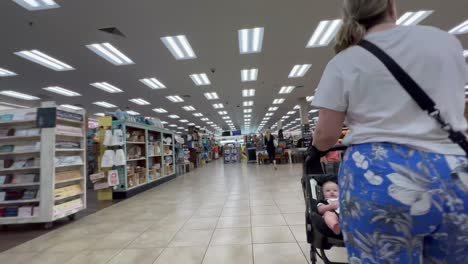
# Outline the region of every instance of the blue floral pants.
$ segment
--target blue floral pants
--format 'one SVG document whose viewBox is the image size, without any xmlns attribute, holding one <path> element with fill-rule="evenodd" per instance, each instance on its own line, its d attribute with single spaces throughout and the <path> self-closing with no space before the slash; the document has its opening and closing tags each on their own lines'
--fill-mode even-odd
<svg viewBox="0 0 468 264">
<path fill-rule="evenodd" d="M 340 171 L 339 181 L 340 185 L 340 196 L 341 224 L 349 256 L 349 262 L 353 264 L 370 263 L 468 263 L 468 196 L 466 184 L 468 174 L 452 175 L 452 170 L 461 165 L 466 165 L 467 161 L 465 157 L 439 155 L 415 150 L 406 146 L 386 143 L 374 143 L 351 146 L 346 153 Z"/>
</svg>

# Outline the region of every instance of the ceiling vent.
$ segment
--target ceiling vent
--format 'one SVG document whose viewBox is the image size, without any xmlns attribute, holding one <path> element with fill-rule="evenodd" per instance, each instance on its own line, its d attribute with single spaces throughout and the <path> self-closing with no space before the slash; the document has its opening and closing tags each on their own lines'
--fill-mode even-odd
<svg viewBox="0 0 468 264">
<path fill-rule="evenodd" d="M 115 35 L 126 38 L 126 37 L 118 28 L 114 27 L 106 27 L 108 28 L 103 28 L 99 29 L 100 31 L 110 34 Z"/>
</svg>

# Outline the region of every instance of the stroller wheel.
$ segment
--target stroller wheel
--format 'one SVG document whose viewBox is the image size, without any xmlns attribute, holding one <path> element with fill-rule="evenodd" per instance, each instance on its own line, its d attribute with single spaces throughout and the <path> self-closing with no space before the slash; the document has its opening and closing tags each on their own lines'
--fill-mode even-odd
<svg viewBox="0 0 468 264">
<path fill-rule="evenodd" d="M 310 256 L 311 264 L 316 264 L 317 262 L 317 258 L 315 250 L 316 249 L 311 246 L 310 252 Z"/>
</svg>

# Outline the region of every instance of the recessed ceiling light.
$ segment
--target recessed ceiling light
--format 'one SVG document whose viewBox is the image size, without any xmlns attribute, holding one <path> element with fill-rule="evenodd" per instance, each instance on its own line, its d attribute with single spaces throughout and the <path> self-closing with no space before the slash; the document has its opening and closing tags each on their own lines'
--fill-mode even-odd
<svg viewBox="0 0 468 264">
<path fill-rule="evenodd" d="M 177 129 L 182 130 L 185 128 L 183 127 L 177 127 Z"/>
<path fill-rule="evenodd" d="M 140 115 L 140 113 L 130 110 L 129 110 L 125 112 L 129 113 L 127 114 L 134 115 Z"/>
<path fill-rule="evenodd" d="M 169 123 L 165 121 L 161 121 L 162 124 L 165 125 Z"/>
<path fill-rule="evenodd" d="M 256 81 L 257 79 L 258 73 L 258 69 L 252 68 L 254 69 L 245 69 L 241 70 L 241 81 L 243 82 Z"/>
<path fill-rule="evenodd" d="M 244 109 L 244 113 L 252 113 L 252 109 Z"/>
<path fill-rule="evenodd" d="M 309 64 L 303 64 L 301 65 L 295 65 L 291 71 L 289 75 L 289 78 L 297 78 L 304 77 L 307 72 L 311 67 L 313 65 Z"/>
<path fill-rule="evenodd" d="M 449 31 L 449 33 L 457 35 L 462 34 L 468 33 L 468 20 L 466 20 L 466 21 L 459 25 Z"/>
<path fill-rule="evenodd" d="M 301 118 L 297 118 L 294 120 L 298 121 L 302 119 Z"/>
<path fill-rule="evenodd" d="M 188 126 L 195 126 L 195 123 L 189 123 Z"/>
<path fill-rule="evenodd" d="M 295 105 L 293 109 L 297 110 L 301 108 L 299 107 L 301 106 L 297 105 L 296 106 Z"/>
<path fill-rule="evenodd" d="M 268 111 L 273 112 L 273 111 L 277 111 L 278 109 L 278 107 L 270 107 Z"/>
<path fill-rule="evenodd" d="M 182 108 L 187 111 L 195 111 L 196 109 L 192 106 L 183 106 Z"/>
<path fill-rule="evenodd" d="M 210 85 L 211 83 L 208 77 L 205 73 L 201 73 L 199 74 L 191 74 L 190 77 L 193 81 L 195 84 L 195 85 L 199 86 Z"/>
<path fill-rule="evenodd" d="M 1 68 L 0 69 L 0 77 L 16 76 L 17 74 L 11 71 Z"/>
<path fill-rule="evenodd" d="M 280 98 L 278 99 L 274 99 L 273 104 L 281 104 L 286 100 L 284 98 Z"/>
<path fill-rule="evenodd" d="M 315 113 L 319 111 L 320 110 L 314 109 L 312 110 L 310 110 L 309 113 Z"/>
<path fill-rule="evenodd" d="M 419 24 L 422 20 L 426 19 L 429 16 L 435 11 L 431 10 L 421 10 L 423 11 L 412 12 L 408 12 L 406 13 L 398 19 L 397 24 L 397 25 L 401 25 L 406 26 Z"/>
<path fill-rule="evenodd" d="M 177 115 L 169 115 L 169 118 L 173 119 L 177 119 L 180 117 Z"/>
<path fill-rule="evenodd" d="M 251 97 L 255 96 L 255 89 L 245 89 L 243 90 L 242 91 L 242 96 L 245 97 Z"/>
<path fill-rule="evenodd" d="M 307 102 L 311 102 L 314 98 L 314 96 L 307 96 L 306 99 Z"/>
<path fill-rule="evenodd" d="M 161 83 L 158 79 L 154 78 L 146 78 L 138 80 L 152 89 L 165 89 L 166 87 L 165 85 Z"/>
<path fill-rule="evenodd" d="M 86 47 L 95 53 L 109 62 L 117 66 L 134 64 L 134 62 L 119 50 L 109 43 L 93 43 L 95 44 L 86 45 Z"/>
<path fill-rule="evenodd" d="M 194 113 L 193 115 L 196 117 L 201 117 L 204 115 L 201 113 Z"/>
<path fill-rule="evenodd" d="M 204 93 L 204 96 L 209 100 L 214 100 L 219 99 L 219 98 L 216 92 L 207 92 L 209 93 Z"/>
<path fill-rule="evenodd" d="M 176 59 L 177 60 L 182 60 L 193 59 L 197 58 L 197 57 L 192 48 L 185 35 L 181 35 L 177 36 L 170 36 L 162 37 L 161 39 L 162 41 L 171 53 Z"/>
<path fill-rule="evenodd" d="M 47 9 L 59 8 L 60 6 L 53 0 L 12 0 L 16 3 L 26 9 L 30 11 L 46 10 Z"/>
<path fill-rule="evenodd" d="M 279 94 L 288 94 L 292 92 L 295 88 L 295 86 L 285 86 L 281 87 L 281 88 L 279 92 Z"/>
<path fill-rule="evenodd" d="M 169 127 L 176 127 L 178 126 L 174 124 L 170 124 Z"/>
<path fill-rule="evenodd" d="M 197 126 L 199 125 L 195 126 L 197 128 L 201 128 L 201 126 Z"/>
<path fill-rule="evenodd" d="M 245 122 L 250 122 L 252 120 L 250 119 L 244 119 Z"/>
<path fill-rule="evenodd" d="M 94 102 L 93 104 L 106 108 L 115 108 L 118 106 L 102 101 L 98 101 L 100 102 Z"/>
<path fill-rule="evenodd" d="M 213 124 L 213 122 L 211 121 L 208 122 L 205 123 L 209 125 Z"/>
<path fill-rule="evenodd" d="M 179 122 L 184 123 L 188 123 L 189 121 L 185 119 L 181 119 L 180 121 L 179 119 Z"/>
<path fill-rule="evenodd" d="M 218 114 L 221 115 L 227 115 L 227 111 L 219 111 Z"/>
<path fill-rule="evenodd" d="M 286 114 L 291 115 L 292 115 L 296 113 L 295 111 L 290 111 Z"/>
<path fill-rule="evenodd" d="M 103 113 L 96 113 L 94 115 L 99 117 L 103 117 L 106 115 Z"/>
<path fill-rule="evenodd" d="M 161 108 L 156 108 L 152 110 L 155 112 L 160 113 L 168 113 L 165 109 Z"/>
<path fill-rule="evenodd" d="M 272 118 L 268 117 L 264 117 L 263 120 L 266 121 L 270 120 Z"/>
<path fill-rule="evenodd" d="M 39 100 L 40 98 L 30 95 L 14 91 L 8 90 L 3 90 L 5 91 L 0 91 L 0 95 L 2 95 L 19 99 L 26 100 Z"/>
<path fill-rule="evenodd" d="M 223 120 L 227 120 L 231 118 L 228 116 L 223 116 L 222 118 Z"/>
<path fill-rule="evenodd" d="M 244 118 L 251 118 L 252 115 L 248 114 L 249 115 L 244 115 Z"/>
<path fill-rule="evenodd" d="M 23 58 L 31 61 L 36 63 L 53 70 L 58 71 L 66 71 L 73 70 L 75 69 L 71 66 L 48 55 L 44 53 L 37 50 L 26 50 L 22 51 L 13 53 Z"/>
<path fill-rule="evenodd" d="M 97 82 L 95 83 L 91 83 L 90 85 L 107 92 L 112 93 L 119 93 L 123 92 L 122 90 L 106 82 Z"/>
<path fill-rule="evenodd" d="M 209 121 L 209 118 L 202 118 L 199 120 L 204 121 Z"/>
<path fill-rule="evenodd" d="M 253 106 L 254 102 L 255 101 L 244 101 L 243 104 L 244 108 L 245 107 Z"/>
<path fill-rule="evenodd" d="M 217 104 L 213 104 L 213 107 L 216 109 L 220 109 L 224 108 L 223 104 L 219 103 Z"/>
<path fill-rule="evenodd" d="M 149 105 L 151 104 L 147 101 L 143 99 L 139 98 L 136 98 L 128 100 L 136 104 L 141 105 Z"/>
<path fill-rule="evenodd" d="M 335 20 L 331 20 L 321 21 L 313 34 L 306 47 L 307 48 L 321 47 L 328 46 L 333 39 L 340 28 L 343 22 L 339 19 Z"/>
<path fill-rule="evenodd" d="M 268 117 L 269 116 L 273 116 L 275 114 L 273 113 L 266 113 L 265 117 L 266 115 Z"/>
<path fill-rule="evenodd" d="M 286 115 L 281 118 L 283 119 L 287 119 L 291 116 Z"/>
<path fill-rule="evenodd" d="M 82 110 L 83 108 L 78 106 L 67 104 L 63 104 L 59 106 L 73 110 Z"/>
<path fill-rule="evenodd" d="M 184 101 L 180 96 L 176 95 L 173 95 L 165 97 L 172 102 L 177 103 L 184 102 Z"/>
<path fill-rule="evenodd" d="M 55 93 L 66 96 L 71 97 L 81 96 L 82 95 L 78 93 L 73 91 L 56 86 L 52 86 L 54 87 L 49 87 L 43 88 L 44 90 Z"/>
<path fill-rule="evenodd" d="M 244 29 L 238 30 L 239 46 L 240 54 L 246 54 L 257 53 L 261 52 L 262 48 L 264 29 L 265 28 L 259 27 L 255 28 L 249 29 Z"/>
</svg>

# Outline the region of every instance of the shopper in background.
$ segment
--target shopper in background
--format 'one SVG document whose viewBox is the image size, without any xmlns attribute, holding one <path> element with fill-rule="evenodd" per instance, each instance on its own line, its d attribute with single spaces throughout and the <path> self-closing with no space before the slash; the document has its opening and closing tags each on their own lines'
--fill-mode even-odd
<svg viewBox="0 0 468 264">
<path fill-rule="evenodd" d="M 266 148 L 269 158 L 270 164 L 272 164 L 274 165 L 274 169 L 277 170 L 276 163 L 275 155 L 276 153 L 275 139 L 273 135 L 271 134 L 271 130 L 267 130 L 265 134 L 264 142 L 266 146 Z"/>
<path fill-rule="evenodd" d="M 461 44 L 454 36 L 436 28 L 424 26 L 396 26 L 397 15 L 395 0 L 344 0 L 344 23 L 338 35 L 335 49 L 338 54 L 328 64 L 323 75 L 312 104 L 320 108 L 319 119 L 314 138 L 315 151 L 319 154 L 333 146 L 340 136 L 345 117 L 350 130 L 343 142 L 350 146 L 344 158 L 339 177 L 340 189 L 341 224 L 351 263 L 435 263 L 464 263 L 468 257 L 468 196 L 464 183 L 467 175 L 451 178 L 451 172 L 458 165 L 467 164 L 463 150 L 449 140 L 446 132 L 420 108 L 380 61 L 373 54 L 356 45 L 363 39 L 373 43 L 390 55 L 424 90 L 437 104 L 442 116 L 458 131 L 466 131 L 467 124 L 463 114 L 465 103 L 464 86 L 468 81 L 468 72 Z"/>
</svg>

